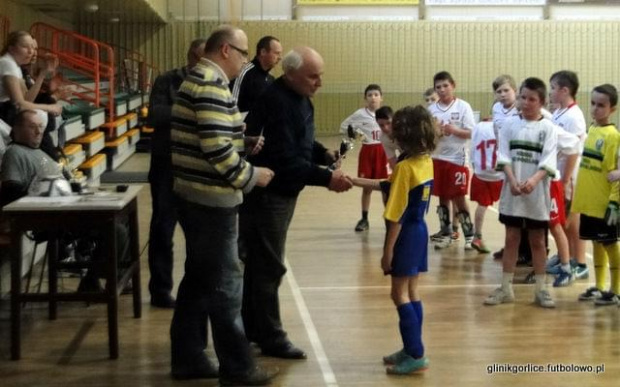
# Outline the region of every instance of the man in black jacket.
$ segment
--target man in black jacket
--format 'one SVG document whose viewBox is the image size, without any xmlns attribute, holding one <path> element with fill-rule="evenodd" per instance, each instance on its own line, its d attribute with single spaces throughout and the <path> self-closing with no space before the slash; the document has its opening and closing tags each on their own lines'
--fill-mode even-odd
<svg viewBox="0 0 620 387">
<path fill-rule="evenodd" d="M 151 189 L 152 201 L 152 216 L 150 225 L 148 258 L 150 274 L 149 289 L 151 296 L 151 304 L 156 307 L 167 308 L 174 308 L 175 300 L 171 293 L 173 285 L 172 275 L 173 265 L 173 237 L 178 218 L 177 212 L 174 206 L 173 183 L 170 144 L 170 127 L 172 106 L 177 92 L 188 72 L 199 60 L 204 54 L 206 39 L 196 39 L 191 44 L 187 54 L 187 66 L 171 70 L 157 77 L 150 96 L 148 121 L 149 125 L 155 129 L 151 138 L 151 163 L 148 177 Z"/>
<path fill-rule="evenodd" d="M 251 109 L 258 97 L 275 79 L 269 72 L 280 62 L 282 53 L 282 47 L 278 39 L 272 36 L 264 36 L 258 42 L 256 48 L 256 55 L 253 60 L 245 65 L 240 75 L 231 83 L 232 93 L 237 102 L 238 107 L 240 112 L 245 113 Z"/>
<path fill-rule="evenodd" d="M 293 50 L 284 57 L 282 65 L 284 74 L 270 85 L 256 102 L 248 114 L 246 136 L 264 135 L 265 142 L 261 152 L 248 158 L 253 165 L 268 167 L 276 174 L 269 187 L 255 189 L 246 197 L 240 211 L 240 233 L 246 243 L 247 253 L 245 264 L 242 314 L 248 339 L 257 343 L 265 355 L 290 359 L 306 359 L 306 354 L 290 342 L 282 326 L 279 307 L 278 289 L 286 270 L 284 263 L 284 250 L 288 228 L 293 215 L 299 192 L 307 185 L 324 186 L 336 192 L 342 192 L 351 188 L 351 184 L 339 168 L 333 171 L 318 166 L 331 164 L 338 159 L 337 151 L 329 151 L 315 140 L 314 109 L 310 98 L 322 87 L 323 59 L 319 53 L 308 47 L 301 47 Z"/>
</svg>

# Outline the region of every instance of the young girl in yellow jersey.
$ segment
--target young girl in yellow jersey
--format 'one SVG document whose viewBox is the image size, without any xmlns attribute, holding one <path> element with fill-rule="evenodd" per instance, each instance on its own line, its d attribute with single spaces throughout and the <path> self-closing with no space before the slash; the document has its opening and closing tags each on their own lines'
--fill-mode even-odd
<svg viewBox="0 0 620 387">
<path fill-rule="evenodd" d="M 391 183 L 384 217 L 389 222 L 381 265 L 384 273 L 392 276 L 391 296 L 399 314 L 399 326 L 404 348 L 382 359 L 387 366 L 387 374 L 405 375 L 424 369 L 429 365 L 424 353 L 422 338 L 423 309 L 418 289 L 419 274 L 427 271 L 428 252 L 427 248 L 428 232 L 424 217 L 428 210 L 433 179 L 433 164 L 430 155 L 435 148 L 437 139 L 434 119 L 425 107 L 419 105 L 415 107 L 406 107 L 396 112 L 393 118 L 393 136 L 403 152 L 390 178 Z M 353 178 L 352 183 L 361 187 L 377 189 L 384 183 L 376 180 Z"/>
<path fill-rule="evenodd" d="M 591 115 L 595 122 L 590 128 L 586 139 L 578 176 L 572 208 L 576 212 L 581 214 L 579 231 L 580 239 L 593 240 L 593 252 L 596 286 L 588 289 L 578 297 L 581 301 L 594 300 L 595 305 L 617 305 L 620 291 L 620 249 L 617 241 L 618 233 L 620 173 L 618 166 L 620 135 L 616 127 L 609 120 L 611 115 L 616 109 L 618 94 L 616 88 L 608 83 L 594 88 L 591 95 Z M 611 275 L 610 291 L 604 291 L 608 264 Z"/>
</svg>

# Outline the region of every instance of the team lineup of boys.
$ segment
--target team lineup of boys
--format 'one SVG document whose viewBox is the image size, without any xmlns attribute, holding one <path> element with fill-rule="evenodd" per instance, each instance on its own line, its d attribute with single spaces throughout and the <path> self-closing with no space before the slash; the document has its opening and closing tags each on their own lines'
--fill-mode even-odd
<svg viewBox="0 0 620 387">
<path fill-rule="evenodd" d="M 383 358 L 389 374 L 410 374 L 428 367 L 421 336 L 423 319 L 422 304 L 417 289 L 419 274 L 427 271 L 429 233 L 423 218 L 430 204 L 431 193 L 439 198 L 438 215 L 441 230 L 429 238 L 435 249 L 444 249 L 460 237 L 451 224 L 450 209 L 461 224 L 466 249 L 490 253 L 482 238 L 483 221 L 486 208 L 499 200 L 499 219 L 506 231 L 504 249 L 500 253 L 503 269 L 501 285 L 484 300 L 485 306 L 514 302 L 513 281 L 522 239 L 528 242 L 534 268 L 528 279 L 535 283 L 534 303 L 542 308 L 554 308 L 555 304 L 546 284 L 546 273 L 554 275 L 553 287 L 567 286 L 576 278 L 588 278 L 588 269 L 585 263 L 585 240 L 592 240 L 595 285 L 578 296 L 580 301 L 593 301 L 595 305 L 618 305 L 620 288 L 618 229 L 620 189 L 620 134 L 610 120 L 618 101 L 617 89 L 608 83 L 598 86 L 591 91 L 591 114 L 593 122 L 587 132 L 584 116 L 575 99 L 579 86 L 577 73 L 564 70 L 551 75 L 549 94 L 545 82 L 537 78 L 526 78 L 518 89 L 512 76 L 500 75 L 492 84 L 495 97 L 491 121 L 475 124 L 473 111 L 468 103 L 455 96 L 456 83 L 448 72 L 439 72 L 433 77 L 434 87 L 425 92 L 427 107 L 405 107 L 394 114 L 388 106 L 381 107 L 382 93 L 380 85 L 372 84 L 365 89 L 365 106 L 344 120 L 341 126 L 343 133 L 350 126 L 363 134 L 358 167 L 358 178 L 351 178 L 353 184 L 362 188 L 362 218 L 355 227 L 356 231 L 368 230 L 368 209 L 372 190 L 382 190 L 384 197 L 387 230 L 381 266 L 385 274 L 392 277 L 391 296 L 397 308 L 403 349 Z M 547 261 L 547 230 L 551 231 L 557 246 L 558 254 Z M 465 197 L 467 193 L 477 205 L 473 224 Z M 470 188 L 468 153 L 471 157 L 473 175 Z M 553 112 L 545 110 L 548 93 Z M 606 288 L 608 269 L 611 277 L 610 286 Z"/>
</svg>

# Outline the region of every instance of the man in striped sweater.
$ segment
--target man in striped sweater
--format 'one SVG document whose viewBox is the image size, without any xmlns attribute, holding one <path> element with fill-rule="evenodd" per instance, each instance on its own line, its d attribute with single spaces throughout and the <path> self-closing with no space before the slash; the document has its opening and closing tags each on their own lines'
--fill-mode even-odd
<svg viewBox="0 0 620 387">
<path fill-rule="evenodd" d="M 205 320 L 210 318 L 215 348 L 219 361 L 220 385 L 267 385 L 278 370 L 266 370 L 256 365 L 245 336 L 240 314 L 242 289 L 242 277 L 237 254 L 237 226 L 238 208 L 244 196 L 256 186 L 265 187 L 275 175 L 271 169 L 251 166 L 243 157 L 246 144 L 243 133 L 243 122 L 229 88 L 229 79 L 236 77 L 247 60 L 247 35 L 241 30 L 230 25 L 215 29 L 205 44 L 205 55 L 189 73 L 181 85 L 172 110 L 171 144 L 174 186 L 180 223 L 186 238 L 186 271 L 179 288 L 171 329 L 171 350 L 172 376 L 177 379 L 218 377 L 218 371 L 205 354 L 206 343 Z"/>
</svg>

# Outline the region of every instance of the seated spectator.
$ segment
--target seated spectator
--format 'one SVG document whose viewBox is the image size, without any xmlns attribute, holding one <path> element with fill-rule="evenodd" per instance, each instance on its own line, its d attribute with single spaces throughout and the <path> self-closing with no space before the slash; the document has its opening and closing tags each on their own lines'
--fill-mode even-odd
<svg viewBox="0 0 620 387">
<path fill-rule="evenodd" d="M 40 91 L 46 76 L 55 72 L 58 65 L 58 59 L 53 55 L 47 54 L 44 59 L 42 68 L 37 68 L 37 43 L 27 31 L 14 31 L 9 34 L 6 45 L 1 52 L 0 63 L 0 118 L 12 126 L 17 111 L 27 109 L 31 110 L 39 109 L 48 113 L 52 118 L 58 116 L 62 113 L 62 105 L 56 102 L 43 101 L 38 103 L 35 101 Z M 42 141 L 40 148 L 49 154 L 57 162 L 59 155 L 48 132 L 55 129 L 55 119 L 49 119 L 49 124 Z"/>
<path fill-rule="evenodd" d="M 0 205 L 4 206 L 20 198 L 28 195 L 34 183 L 39 179 L 52 176 L 62 179 L 68 179 L 70 176 L 64 168 L 39 148 L 42 139 L 44 128 L 43 116 L 34 110 L 21 110 L 15 118 L 13 129 L 11 133 L 13 141 L 7 148 L 2 161 L 0 172 Z M 102 291 L 99 280 L 103 275 L 103 267 L 101 263 L 105 262 L 104 252 L 96 248 L 101 245 L 98 241 L 99 234 L 91 230 L 87 230 L 79 235 L 72 235 L 78 239 L 87 239 L 90 245 L 93 245 L 91 266 L 79 287 L 79 291 Z M 117 255 L 119 262 L 122 266 L 129 262 L 128 228 L 125 220 L 117 225 L 116 231 L 118 243 Z"/>
</svg>

